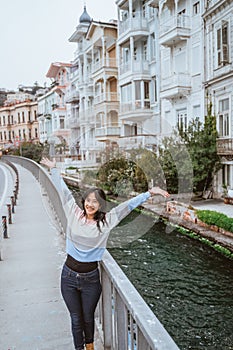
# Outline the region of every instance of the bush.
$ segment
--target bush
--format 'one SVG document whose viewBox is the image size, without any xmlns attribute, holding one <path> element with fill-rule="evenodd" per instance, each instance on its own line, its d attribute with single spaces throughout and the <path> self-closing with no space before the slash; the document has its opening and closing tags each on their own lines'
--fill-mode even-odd
<svg viewBox="0 0 233 350">
<path fill-rule="evenodd" d="M 209 225 L 214 225 L 231 232 L 233 232 L 233 218 L 231 218 L 226 215 L 225 214 L 214 211 L 208 210 L 198 210 L 196 211 L 198 219 Z"/>
</svg>

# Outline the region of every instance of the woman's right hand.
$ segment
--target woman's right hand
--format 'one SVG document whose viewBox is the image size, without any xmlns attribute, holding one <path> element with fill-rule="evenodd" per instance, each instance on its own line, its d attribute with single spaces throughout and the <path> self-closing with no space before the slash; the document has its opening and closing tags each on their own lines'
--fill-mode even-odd
<svg viewBox="0 0 233 350">
<path fill-rule="evenodd" d="M 52 161 L 47 158 L 43 157 L 41 161 L 39 162 L 42 164 L 46 166 L 50 169 L 54 168 L 55 166 L 56 168 L 56 161 L 54 157 Z"/>
</svg>

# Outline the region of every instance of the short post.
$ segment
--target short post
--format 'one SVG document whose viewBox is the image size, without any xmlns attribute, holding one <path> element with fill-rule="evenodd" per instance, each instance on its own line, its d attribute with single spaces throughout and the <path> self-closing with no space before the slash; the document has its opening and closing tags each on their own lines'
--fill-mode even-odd
<svg viewBox="0 0 233 350">
<path fill-rule="evenodd" d="M 7 229 L 7 217 L 6 216 L 2 216 L 2 220 L 3 234 L 3 238 L 8 238 Z"/>
<path fill-rule="evenodd" d="M 8 224 L 12 224 L 12 219 L 11 208 L 11 204 L 7 204 L 8 212 Z"/>
<path fill-rule="evenodd" d="M 17 195 L 17 191 L 15 190 L 13 191 L 14 195 L 15 204 L 16 206 Z"/>
<path fill-rule="evenodd" d="M 15 212 L 14 207 L 15 203 L 14 196 L 9 197 L 11 198 L 11 202 L 12 212 L 13 214 Z"/>
</svg>

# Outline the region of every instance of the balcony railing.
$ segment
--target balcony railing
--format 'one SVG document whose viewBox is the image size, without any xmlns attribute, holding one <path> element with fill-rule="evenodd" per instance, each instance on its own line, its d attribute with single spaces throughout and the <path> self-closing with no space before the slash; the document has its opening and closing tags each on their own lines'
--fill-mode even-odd
<svg viewBox="0 0 233 350">
<path fill-rule="evenodd" d="M 186 73 L 174 73 L 174 74 L 170 76 L 163 79 L 162 78 L 161 87 L 161 98 L 173 97 L 178 95 L 180 94 L 181 95 L 189 93 L 191 88 L 191 83 L 190 74 Z"/>
<path fill-rule="evenodd" d="M 125 63 L 121 64 L 120 69 L 120 74 L 123 74 L 128 72 L 133 73 L 145 73 L 143 74 L 149 73 L 149 62 L 142 56 L 141 56 L 136 59 L 130 62 Z"/>
<path fill-rule="evenodd" d="M 148 100 L 140 101 L 142 100 L 138 101 L 123 103 L 121 103 L 120 108 L 120 113 L 130 112 L 134 111 L 138 111 L 139 113 L 139 110 L 146 110 L 150 109 L 150 101 Z M 144 102 L 143 104 L 141 103 Z"/>
<path fill-rule="evenodd" d="M 103 127 L 100 127 L 95 129 L 95 136 L 98 138 L 107 137 L 116 136 L 120 136 L 120 127 L 116 126 L 107 126 Z"/>
<path fill-rule="evenodd" d="M 100 60 L 94 64 L 93 63 L 92 69 L 92 73 L 96 72 L 97 71 L 102 68 L 117 68 L 117 60 L 114 58 L 100 58 Z"/>
<path fill-rule="evenodd" d="M 80 122 L 83 123 L 93 122 L 95 117 L 94 109 L 95 108 L 92 107 L 88 108 L 79 112 L 80 118 Z"/>
<path fill-rule="evenodd" d="M 225 139 L 218 139 L 217 142 L 217 153 L 220 155 L 232 155 L 233 157 L 233 138 L 229 138 Z"/>
<path fill-rule="evenodd" d="M 177 14 L 179 15 L 175 15 L 171 16 L 167 21 L 161 22 L 160 27 L 160 44 L 165 45 L 173 45 L 180 41 L 187 39 L 190 35 L 190 17 L 182 14 L 183 15 Z"/>
<path fill-rule="evenodd" d="M 129 31 L 138 30 L 136 31 L 144 30 L 148 30 L 148 20 L 145 18 L 138 15 L 135 15 L 135 17 L 128 18 L 125 20 L 124 21 L 120 21 L 119 26 L 119 35 L 121 35 L 126 32 Z"/>
<path fill-rule="evenodd" d="M 80 126 L 80 123 L 79 114 L 75 114 L 77 115 L 73 116 L 68 119 L 67 120 L 67 127 L 70 128 L 75 128 Z"/>
<path fill-rule="evenodd" d="M 79 101 L 79 92 L 76 90 L 72 91 L 68 93 L 67 92 L 66 101 L 68 103 L 74 103 Z"/>
<path fill-rule="evenodd" d="M 104 102 L 116 102 L 118 98 L 118 94 L 115 92 L 106 92 L 108 93 L 103 93 L 98 95 L 94 97 L 94 104 L 96 104 Z"/>
<path fill-rule="evenodd" d="M 155 146 L 157 143 L 156 136 L 152 135 L 137 135 L 133 136 L 129 136 L 121 137 L 118 142 L 120 147 L 125 149 L 129 149 L 134 148 L 143 147 L 143 148 Z"/>
</svg>

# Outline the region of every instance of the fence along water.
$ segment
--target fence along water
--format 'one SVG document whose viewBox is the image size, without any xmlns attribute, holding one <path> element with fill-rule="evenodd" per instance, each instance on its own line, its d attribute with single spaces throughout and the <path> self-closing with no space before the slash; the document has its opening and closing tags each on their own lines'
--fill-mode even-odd
<svg viewBox="0 0 233 350">
<path fill-rule="evenodd" d="M 117 264 L 107 250 L 100 265 L 100 270 L 103 290 L 101 298 L 96 311 L 96 324 L 104 345 L 104 350 L 180 350 L 160 322 Z M 61 231 L 65 236 L 66 224 L 66 219 L 60 199 L 59 195 L 45 170 L 35 162 L 26 158 L 14 156 L 4 156 L 4 159 L 10 162 L 18 164 L 24 167 L 32 173 L 47 193 L 48 197 L 60 226 Z"/>
</svg>

